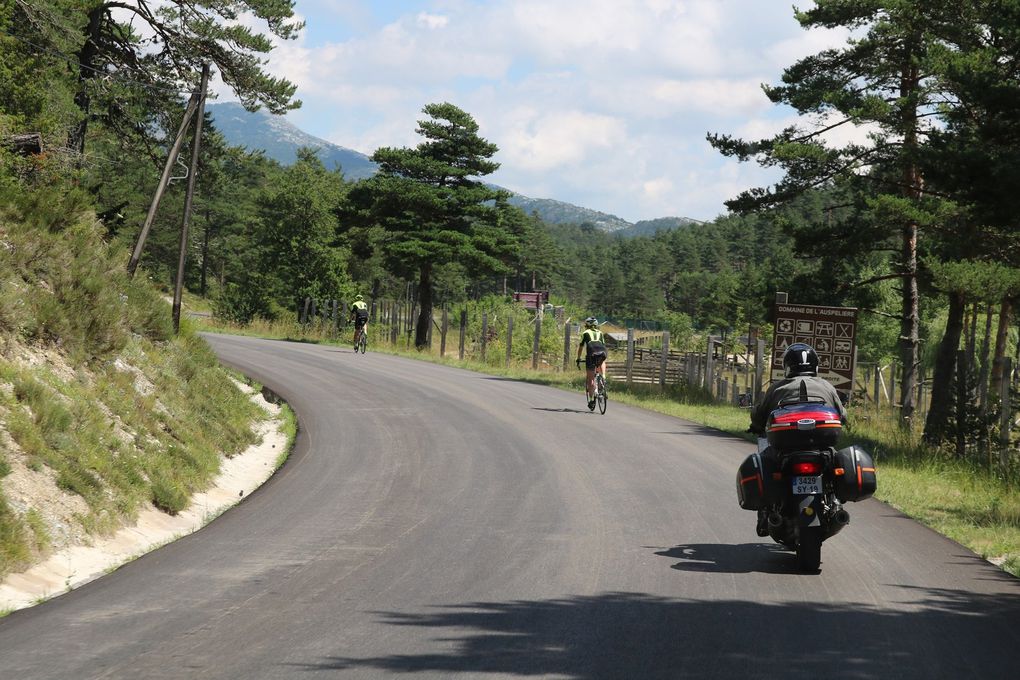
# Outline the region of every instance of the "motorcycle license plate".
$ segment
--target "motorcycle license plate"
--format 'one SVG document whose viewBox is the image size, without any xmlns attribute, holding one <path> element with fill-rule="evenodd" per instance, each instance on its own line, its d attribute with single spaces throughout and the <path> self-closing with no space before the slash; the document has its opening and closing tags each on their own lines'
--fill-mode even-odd
<svg viewBox="0 0 1020 680">
<path fill-rule="evenodd" d="M 793 494 L 798 495 L 818 495 L 822 493 L 822 480 L 821 476 L 796 476 L 792 478 L 792 486 Z"/>
</svg>

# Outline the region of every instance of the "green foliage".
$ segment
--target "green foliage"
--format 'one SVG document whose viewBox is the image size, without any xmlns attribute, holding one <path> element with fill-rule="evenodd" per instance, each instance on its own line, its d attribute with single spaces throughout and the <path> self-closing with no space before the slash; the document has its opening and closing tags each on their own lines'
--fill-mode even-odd
<svg viewBox="0 0 1020 680">
<path fill-rule="evenodd" d="M 351 282 L 346 270 L 347 251 L 337 245 L 337 215 L 346 190 L 341 173 L 327 171 L 311 150 L 300 154 L 298 162 L 286 169 L 274 185 L 266 188 L 259 198 L 261 213 L 259 270 L 253 273 L 248 285 L 259 283 L 267 287 L 267 297 L 286 310 L 294 309 L 296 302 L 307 297 L 318 300 L 343 298 Z M 263 309 L 265 302 L 248 300 L 244 307 Z M 260 280 L 258 271 L 271 274 Z"/>
<path fill-rule="evenodd" d="M 478 125 L 469 114 L 450 103 L 427 105 L 422 111 L 430 118 L 419 122 L 418 132 L 426 139 L 414 149 L 379 148 L 371 157 L 381 168 L 375 176 L 356 185 L 351 192 L 351 218 L 362 226 L 373 225 L 381 226 L 380 245 L 388 269 L 398 276 L 417 279 L 420 309 L 423 315 L 433 308 L 433 263 L 457 262 L 468 276 L 486 276 L 507 270 L 508 263 L 516 257 L 518 246 L 513 230 L 522 228 L 521 219 L 505 202 L 507 195 L 471 178 L 484 176 L 496 170 L 499 165 L 489 159 L 497 152 L 497 147 L 478 136 Z M 414 344 L 420 348 L 425 344 L 426 325 L 421 316 Z"/>
</svg>

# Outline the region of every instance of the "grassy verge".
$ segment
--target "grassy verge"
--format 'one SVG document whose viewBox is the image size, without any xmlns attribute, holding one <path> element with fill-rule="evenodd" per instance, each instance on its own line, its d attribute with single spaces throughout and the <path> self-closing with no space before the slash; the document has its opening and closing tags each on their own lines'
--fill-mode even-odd
<svg viewBox="0 0 1020 680">
<path fill-rule="evenodd" d="M 851 421 L 845 439 L 862 445 L 873 454 L 879 469 L 879 486 L 875 497 L 999 565 L 1009 573 L 1020 577 L 1020 487 L 989 469 L 966 462 L 952 460 L 924 448 L 916 433 L 903 433 L 894 423 L 871 417 L 856 420 L 851 409 Z M 611 375 L 609 387 L 613 401 L 633 405 L 698 423 L 753 442 L 755 438 L 745 432 L 749 421 L 748 410 L 712 402 L 701 392 L 689 393 L 681 389 L 631 385 L 613 380 Z M 372 351 L 388 353 L 561 388 L 578 392 L 578 399 L 583 388 L 582 371 L 532 370 L 529 366 L 503 365 L 503 356 L 498 355 L 483 363 L 475 359 L 459 360 L 453 357 L 457 349 L 441 358 L 436 350 L 419 352 L 399 344 L 395 348 L 378 335 L 370 346 Z M 339 341 L 332 334 L 305 330 L 291 323 L 263 324 L 245 328 L 226 327 L 211 321 L 202 324 L 203 329 L 298 341 L 331 343 Z M 348 342 L 346 333 L 339 345 Z"/>
</svg>

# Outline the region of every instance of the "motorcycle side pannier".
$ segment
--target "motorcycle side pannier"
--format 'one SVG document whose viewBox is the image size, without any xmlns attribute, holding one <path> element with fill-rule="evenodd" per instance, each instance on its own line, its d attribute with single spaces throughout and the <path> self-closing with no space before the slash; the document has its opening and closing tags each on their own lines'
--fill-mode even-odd
<svg viewBox="0 0 1020 680">
<path fill-rule="evenodd" d="M 876 469 L 872 458 L 868 452 L 858 446 L 852 446 L 837 451 L 835 465 L 837 470 L 836 495 L 841 502 L 853 502 L 863 500 L 872 496 L 877 487 Z M 842 474 L 837 473 L 839 469 L 843 470 Z"/>
<path fill-rule="evenodd" d="M 764 457 L 759 453 L 755 453 L 748 456 L 738 470 L 736 481 L 736 487 L 739 505 L 742 509 L 756 511 L 778 502 L 781 491 L 781 482 L 774 479 L 773 475 L 778 472 L 774 459 L 768 457 Z"/>
<path fill-rule="evenodd" d="M 842 430 L 842 422 L 838 410 L 825 404 L 809 403 L 796 403 L 776 409 L 770 414 L 766 427 L 767 438 L 770 445 L 781 451 L 809 450 L 833 447 L 837 442 Z"/>
</svg>

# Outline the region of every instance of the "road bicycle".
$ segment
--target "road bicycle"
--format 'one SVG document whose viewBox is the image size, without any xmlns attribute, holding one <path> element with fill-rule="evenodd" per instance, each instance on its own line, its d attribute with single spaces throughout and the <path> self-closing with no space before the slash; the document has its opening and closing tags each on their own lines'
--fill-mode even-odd
<svg viewBox="0 0 1020 680">
<path fill-rule="evenodd" d="M 595 386 L 595 396 L 594 400 L 588 400 L 588 407 L 590 411 L 594 411 L 597 406 L 601 415 L 606 413 L 608 400 L 605 379 L 602 373 L 596 371 L 594 380 Z M 580 367 L 582 360 L 578 359 L 575 363 Z M 588 398 L 587 387 L 585 387 L 586 400 Z"/>
<path fill-rule="evenodd" d="M 354 350 L 357 354 L 359 350 L 363 355 L 366 351 L 367 347 L 367 334 L 364 328 L 356 328 L 355 332 L 356 338 L 354 345 Z"/>
</svg>

